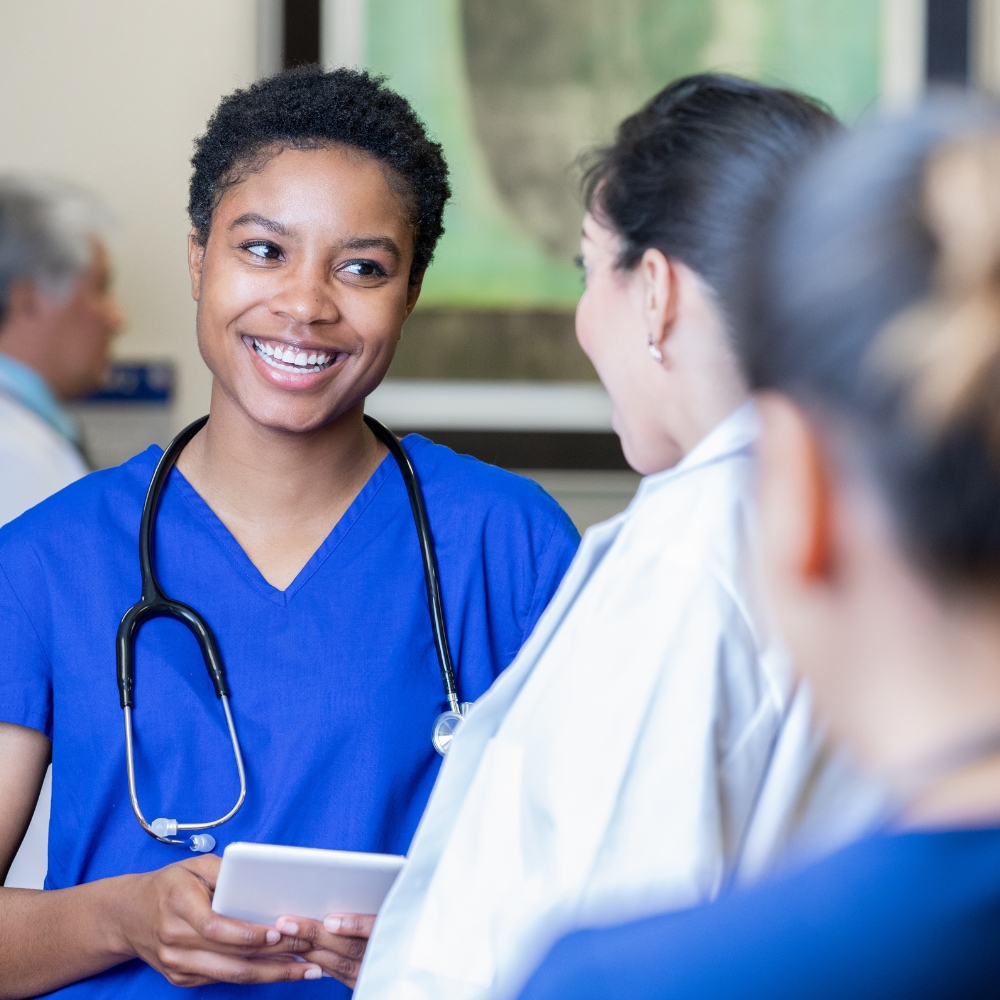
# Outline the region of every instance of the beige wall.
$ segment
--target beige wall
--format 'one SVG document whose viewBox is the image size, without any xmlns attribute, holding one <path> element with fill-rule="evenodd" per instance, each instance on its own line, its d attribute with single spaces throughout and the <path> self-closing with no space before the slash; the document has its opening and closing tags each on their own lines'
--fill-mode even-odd
<svg viewBox="0 0 1000 1000">
<path fill-rule="evenodd" d="M 210 378 L 194 345 L 194 314 L 186 268 L 186 198 L 191 144 L 222 94 L 254 80 L 256 8 L 252 0 L 173 0 L 169 3 L 132 0 L 11 0 L 0 4 L 0 169 L 39 170 L 87 185 L 104 197 L 116 214 L 120 224 L 114 240 L 118 291 L 129 320 L 127 331 L 117 344 L 118 355 L 174 359 L 179 375 L 177 419 L 185 421 L 207 411 Z"/>
</svg>

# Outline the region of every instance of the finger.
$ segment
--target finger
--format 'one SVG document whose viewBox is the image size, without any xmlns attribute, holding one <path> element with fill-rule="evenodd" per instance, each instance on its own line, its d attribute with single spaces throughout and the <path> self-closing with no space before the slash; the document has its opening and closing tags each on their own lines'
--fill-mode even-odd
<svg viewBox="0 0 1000 1000">
<path fill-rule="evenodd" d="M 331 914 L 325 918 L 323 923 L 326 930 L 331 933 L 355 937 L 370 938 L 377 915 L 369 914 Z"/>
<path fill-rule="evenodd" d="M 308 951 L 302 956 L 306 961 L 320 966 L 326 973 L 344 983 L 353 989 L 361 968 L 361 960 L 345 956 L 325 950 Z"/>
<path fill-rule="evenodd" d="M 198 913 L 189 919 L 192 929 L 207 942 L 219 945 L 227 945 L 239 952 L 250 954 L 261 951 L 295 950 L 295 944 L 292 940 L 283 941 L 283 936 L 276 928 L 242 921 L 220 915 L 209 909 L 199 909 Z"/>
<path fill-rule="evenodd" d="M 275 923 L 276 930 L 287 937 L 299 939 L 308 942 L 312 945 L 320 944 L 326 935 L 323 924 L 319 921 L 308 918 L 284 915 L 278 918 Z"/>
<path fill-rule="evenodd" d="M 193 929 L 185 926 L 182 932 L 162 933 L 159 937 L 160 947 L 191 951 L 211 951 L 215 953 L 245 958 L 269 958 L 301 954 L 315 948 L 313 943 L 297 939 L 280 936 L 277 942 L 263 947 L 252 947 L 217 942 L 206 938 Z"/>
<path fill-rule="evenodd" d="M 209 951 L 241 957 L 268 956 L 298 954 L 312 949 L 316 946 L 311 942 L 283 936 L 275 928 L 264 928 L 264 938 L 267 943 L 259 945 L 252 941 L 248 944 L 245 936 L 238 939 L 238 944 L 218 940 L 209 918 L 202 920 L 196 928 L 183 918 L 175 916 L 162 922 L 155 933 L 160 946 L 193 951 Z"/>
<path fill-rule="evenodd" d="M 332 952 L 340 956 L 360 960 L 364 955 L 367 944 L 367 937 L 349 936 L 343 933 L 330 933 L 326 928 L 325 924 L 311 919 L 295 917 L 281 917 L 276 922 L 276 928 L 286 936 L 294 936 L 298 939 L 310 942 L 308 950 L 313 949 Z"/>
<path fill-rule="evenodd" d="M 195 981 L 225 982 L 243 985 L 273 983 L 318 979 L 322 974 L 322 967 L 315 963 L 279 958 L 245 958 L 208 951 L 192 951 L 184 950 L 168 957 L 162 970 L 168 979 L 179 984 Z"/>
</svg>

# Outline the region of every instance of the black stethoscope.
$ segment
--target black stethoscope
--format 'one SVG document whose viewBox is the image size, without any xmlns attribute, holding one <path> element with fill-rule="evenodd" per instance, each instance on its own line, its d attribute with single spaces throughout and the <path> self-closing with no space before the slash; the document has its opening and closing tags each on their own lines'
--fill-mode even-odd
<svg viewBox="0 0 1000 1000">
<path fill-rule="evenodd" d="M 144 501 L 139 532 L 139 556 L 142 580 L 142 598 L 126 611 L 119 626 L 116 643 L 118 689 L 124 714 L 128 784 L 131 806 L 143 830 L 163 843 L 188 846 L 195 852 L 209 852 L 215 847 L 215 839 L 204 831 L 229 821 L 242 806 L 246 796 L 246 778 L 243 758 L 229 702 L 230 693 L 225 668 L 213 633 L 203 617 L 191 607 L 167 597 L 157 581 L 152 562 L 152 545 L 157 511 L 164 485 L 182 450 L 208 420 L 208 415 L 193 422 L 176 436 L 164 452 L 155 469 Z M 144 817 L 137 798 L 134 759 L 132 713 L 134 705 L 134 666 L 136 637 L 142 625 L 153 617 L 168 617 L 180 621 L 195 635 L 216 694 L 222 703 L 239 775 L 240 791 L 236 804 L 221 818 L 205 823 L 180 823 L 174 819 L 159 818 L 150 823 Z M 418 480 L 410 458 L 393 432 L 367 414 L 364 422 L 388 449 L 399 467 L 406 488 L 422 557 L 432 631 L 448 709 L 438 716 L 431 731 L 434 750 L 443 756 L 470 706 L 459 699 L 446 630 L 434 546 Z M 179 831 L 194 833 L 185 840 L 176 838 Z"/>
</svg>

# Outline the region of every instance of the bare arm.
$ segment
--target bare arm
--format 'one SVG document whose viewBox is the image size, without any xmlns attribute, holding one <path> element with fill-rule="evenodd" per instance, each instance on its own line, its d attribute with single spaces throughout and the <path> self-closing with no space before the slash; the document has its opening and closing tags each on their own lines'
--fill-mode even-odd
<svg viewBox="0 0 1000 1000">
<path fill-rule="evenodd" d="M 4 882 L 26 832 L 36 805 L 51 755 L 51 742 L 41 733 L 36 730 L 0 722 L 0 760 L 5 764 L 0 770 L 0 800 L 3 804 L 0 814 L 0 885 Z"/>
<path fill-rule="evenodd" d="M 218 981 L 241 983 L 279 982 L 319 977 L 319 965 L 298 962 L 287 955 L 311 951 L 312 943 L 280 935 L 276 930 L 219 916 L 210 909 L 220 859 L 212 854 L 188 859 L 147 874 L 116 877 L 61 890 L 46 891 L 0 888 L 0 998 L 24 998 L 46 993 L 138 956 L 178 985 L 194 985 Z M 0 723 L 0 802 L 0 865 L 5 876 L 29 824 L 50 756 L 50 741 L 34 730 Z"/>
</svg>

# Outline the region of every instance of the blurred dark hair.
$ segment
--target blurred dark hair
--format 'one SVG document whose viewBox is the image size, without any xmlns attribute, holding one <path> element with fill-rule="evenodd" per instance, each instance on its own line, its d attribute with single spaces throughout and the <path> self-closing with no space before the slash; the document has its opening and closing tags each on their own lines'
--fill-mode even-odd
<svg viewBox="0 0 1000 1000">
<path fill-rule="evenodd" d="M 340 68 L 329 72 L 310 66 L 292 69 L 260 81 L 223 99 L 210 119 L 204 134 L 196 141 L 188 211 L 200 245 L 207 243 L 213 213 L 226 189 L 263 166 L 282 149 L 314 149 L 339 144 L 361 150 L 391 169 L 386 178 L 405 197 L 413 224 L 417 229 L 410 283 L 420 282 L 443 232 L 443 210 L 450 193 L 447 168 L 441 146 L 429 138 L 422 123 L 405 98 L 386 87 L 383 78 L 360 71 Z"/>
<path fill-rule="evenodd" d="M 690 267 L 711 285 L 727 313 L 733 308 L 743 248 L 753 234 L 754 223 L 786 179 L 790 169 L 840 126 L 825 106 L 805 96 L 727 75 L 701 74 L 676 80 L 619 126 L 614 144 L 596 152 L 585 162 L 584 193 L 587 209 L 621 238 L 620 267 L 633 268 L 647 249 L 654 248 Z"/>
<path fill-rule="evenodd" d="M 915 116 L 847 137 L 819 156 L 792 186 L 766 226 L 758 252 L 747 258 L 747 295 L 741 326 L 744 366 L 755 389 L 776 389 L 793 397 L 853 444 L 887 499 L 905 549 L 940 582 L 978 583 L 1000 573 L 1000 248 L 1000 138 L 996 113 L 972 97 L 934 100 Z"/>
</svg>

